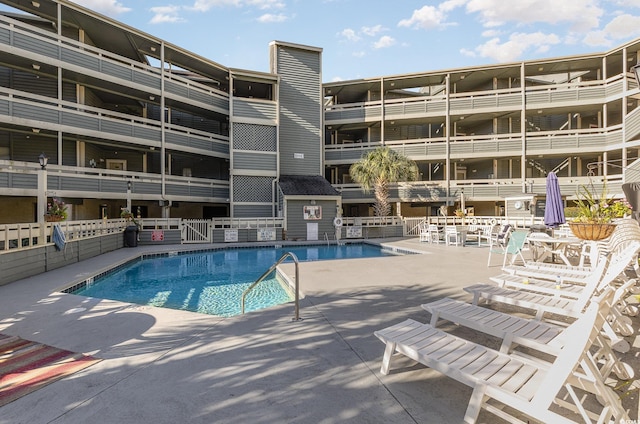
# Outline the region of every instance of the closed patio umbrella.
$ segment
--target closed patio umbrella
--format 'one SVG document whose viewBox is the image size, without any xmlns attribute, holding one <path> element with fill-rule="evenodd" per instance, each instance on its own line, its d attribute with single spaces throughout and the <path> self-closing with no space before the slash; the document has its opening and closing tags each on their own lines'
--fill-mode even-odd
<svg viewBox="0 0 640 424">
<path fill-rule="evenodd" d="M 564 206 L 561 194 L 557 177 L 554 172 L 549 172 L 547 176 L 546 185 L 546 197 L 544 218 L 544 222 L 547 227 L 555 228 L 566 222 L 564 212 Z"/>
</svg>

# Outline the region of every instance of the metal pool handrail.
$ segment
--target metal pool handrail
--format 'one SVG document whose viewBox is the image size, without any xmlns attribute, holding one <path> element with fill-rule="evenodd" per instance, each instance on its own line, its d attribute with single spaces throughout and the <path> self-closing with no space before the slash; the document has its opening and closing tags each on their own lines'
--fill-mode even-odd
<svg viewBox="0 0 640 424">
<path fill-rule="evenodd" d="M 258 284 L 262 281 L 270 274 L 275 270 L 277 266 L 283 262 L 287 257 L 291 257 L 295 264 L 295 315 L 292 321 L 300 321 L 301 319 L 299 315 L 299 261 L 296 255 L 292 252 L 287 252 L 282 255 L 282 257 L 277 261 L 264 273 L 253 283 L 243 292 L 241 300 L 241 311 L 243 315 L 245 312 L 245 298 L 248 293 Z"/>
</svg>

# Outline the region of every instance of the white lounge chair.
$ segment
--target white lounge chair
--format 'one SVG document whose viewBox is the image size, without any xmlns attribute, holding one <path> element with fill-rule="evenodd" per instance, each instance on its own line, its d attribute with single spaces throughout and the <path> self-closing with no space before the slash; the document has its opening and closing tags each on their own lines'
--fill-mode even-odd
<svg viewBox="0 0 640 424">
<path fill-rule="evenodd" d="M 563 423 L 576 422 L 551 409 L 554 402 L 575 412 L 587 422 L 591 422 L 590 414 L 598 415 L 598 422 L 621 421 L 629 419 L 616 394 L 604 384 L 597 367 L 589 353 L 590 349 L 607 317 L 599 312 L 599 304 L 594 302 L 577 322 L 566 330 L 566 337 L 572 341 L 560 347 L 552 364 L 512 354 L 506 354 L 472 342 L 410 319 L 382 330 L 376 331 L 375 335 L 386 344 L 381 367 L 381 374 L 388 374 L 392 355 L 398 352 L 445 375 L 474 388 L 464 418 L 464 423 L 475 423 L 482 409 L 510 422 L 522 422 L 520 414 L 545 423 Z M 598 412 L 587 411 L 583 403 L 583 399 L 576 391 L 577 386 L 599 397 L 606 406 Z M 569 393 L 569 401 L 560 398 L 560 393 L 563 388 Z"/>
<path fill-rule="evenodd" d="M 516 306 L 535 311 L 535 319 L 542 319 L 545 313 L 550 313 L 573 318 L 579 317 L 586 306 L 594 295 L 600 292 L 613 283 L 637 255 L 640 250 L 640 240 L 629 245 L 621 252 L 611 255 L 607 261 L 602 261 L 598 264 L 598 268 L 605 266 L 606 270 L 599 282 L 592 278 L 577 296 L 567 296 L 562 294 L 562 288 L 558 290 L 559 294 L 551 295 L 529 290 L 522 290 L 505 288 L 490 284 L 476 284 L 463 289 L 473 295 L 473 304 L 478 305 L 482 299 L 486 302 L 498 302 Z M 628 342 L 616 334 L 615 329 L 628 325 L 617 308 L 613 308 L 612 313 L 621 322 L 615 321 L 611 324 L 604 324 L 608 336 L 612 341 L 612 347 L 619 352 L 627 352 L 630 347 Z"/>
<path fill-rule="evenodd" d="M 566 327 L 554 323 L 525 318 L 505 313 L 484 307 L 449 298 L 445 298 L 420 306 L 431 314 L 430 325 L 435 328 L 440 320 L 444 320 L 502 339 L 501 352 L 508 353 L 515 347 L 520 345 L 548 354 L 555 355 L 562 346 L 572 341 L 565 336 Z M 598 347 L 593 354 L 600 367 L 600 373 L 605 381 L 613 371 L 620 379 L 628 380 L 634 377 L 634 370 L 630 365 L 620 362 L 611 348 L 609 340 L 600 335 L 596 341 Z M 613 304 L 626 294 L 631 283 L 630 281 L 627 286 L 618 288 L 609 304 Z M 602 293 L 595 301 L 600 303 L 604 297 L 609 295 L 610 288 Z"/>
</svg>

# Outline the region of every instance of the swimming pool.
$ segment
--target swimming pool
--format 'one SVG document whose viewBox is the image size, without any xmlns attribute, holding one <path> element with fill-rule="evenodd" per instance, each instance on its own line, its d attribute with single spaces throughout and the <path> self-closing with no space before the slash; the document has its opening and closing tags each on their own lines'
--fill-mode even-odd
<svg viewBox="0 0 640 424">
<path fill-rule="evenodd" d="M 293 252 L 301 262 L 308 261 L 365 258 L 386 256 L 398 253 L 375 246 L 359 244 L 273 247 L 261 248 L 226 248 L 193 253 L 171 253 L 139 258 L 93 279 L 88 280 L 63 291 L 70 293 L 91 297 L 184 310 L 227 317 L 241 314 L 241 298 L 243 291 L 257 279 L 286 252 Z M 293 293 L 272 275 L 256 286 L 246 297 L 245 311 L 251 311 L 293 301 Z"/>
</svg>

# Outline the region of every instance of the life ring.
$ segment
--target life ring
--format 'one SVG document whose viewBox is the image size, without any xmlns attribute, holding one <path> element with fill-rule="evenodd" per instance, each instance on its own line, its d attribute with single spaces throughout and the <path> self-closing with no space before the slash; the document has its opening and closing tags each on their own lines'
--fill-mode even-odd
<svg viewBox="0 0 640 424">
<path fill-rule="evenodd" d="M 333 221 L 333 225 L 336 227 L 341 227 L 343 225 L 343 221 L 341 217 L 335 217 Z"/>
<path fill-rule="evenodd" d="M 493 226 L 497 225 L 497 220 L 495 218 L 491 218 L 490 220 L 490 224 Z"/>
<path fill-rule="evenodd" d="M 470 221 L 471 225 L 477 225 L 478 223 L 477 219 L 474 217 L 473 219 L 472 217 Z"/>
</svg>

